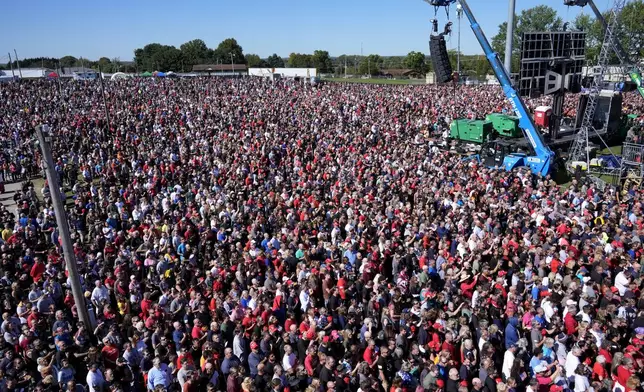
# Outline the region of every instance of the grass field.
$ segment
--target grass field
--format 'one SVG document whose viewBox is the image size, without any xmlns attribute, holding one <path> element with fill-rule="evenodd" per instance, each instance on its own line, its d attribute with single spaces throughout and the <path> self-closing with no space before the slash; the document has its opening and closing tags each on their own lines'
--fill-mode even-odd
<svg viewBox="0 0 644 392">
<path fill-rule="evenodd" d="M 425 84 L 425 80 L 421 79 L 380 79 L 376 78 L 372 79 L 350 78 L 327 78 L 322 80 L 329 82 L 350 83 L 376 84 L 378 84 L 410 85 L 411 84 L 416 85 L 421 84 Z"/>
</svg>

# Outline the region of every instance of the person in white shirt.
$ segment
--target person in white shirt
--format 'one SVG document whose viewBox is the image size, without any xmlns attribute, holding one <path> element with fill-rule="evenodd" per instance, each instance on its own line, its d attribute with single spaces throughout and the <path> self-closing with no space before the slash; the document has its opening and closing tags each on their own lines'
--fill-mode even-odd
<svg viewBox="0 0 644 392">
<path fill-rule="evenodd" d="M 565 372 L 566 378 L 571 379 L 575 376 L 575 374 L 577 367 L 580 363 L 579 357 L 581 354 L 581 349 L 578 347 L 574 347 L 568 354 L 566 358 L 565 368 Z"/>
<path fill-rule="evenodd" d="M 602 331 L 601 324 L 597 322 L 593 322 L 590 332 L 596 340 L 596 344 L 598 349 L 602 347 L 601 346 L 604 340 L 605 336 L 604 332 Z"/>
<path fill-rule="evenodd" d="M 92 292 L 91 296 L 91 300 L 93 304 L 98 308 L 96 309 L 102 309 L 101 301 L 109 301 L 109 292 L 107 288 L 102 284 L 100 280 L 95 280 L 95 287 Z"/>
<path fill-rule="evenodd" d="M 282 362 L 282 366 L 284 371 L 287 372 L 297 364 L 297 358 L 295 354 L 294 354 L 291 346 L 289 345 L 285 345 L 284 348 L 284 356 Z"/>
<path fill-rule="evenodd" d="M 592 323 L 592 321 L 591 317 L 589 313 L 590 309 L 590 306 L 588 305 L 584 305 L 581 310 L 577 313 L 577 316 L 581 316 L 581 318 L 583 322 Z"/>
<path fill-rule="evenodd" d="M 105 380 L 102 373 L 95 362 L 90 365 L 89 371 L 86 377 L 86 382 L 88 386 L 88 392 L 98 392 L 102 391 Z"/>
<path fill-rule="evenodd" d="M 587 370 L 585 365 L 580 363 L 577 367 L 575 371 L 574 380 L 574 392 L 593 392 L 594 390 L 590 385 L 589 381 L 587 375 L 586 377 Z"/>
<path fill-rule="evenodd" d="M 310 302 L 310 299 L 308 289 L 304 288 L 300 291 L 299 299 L 300 301 L 300 306 L 303 312 L 306 312 Z"/>
<path fill-rule="evenodd" d="M 616 275 L 615 280 L 615 287 L 618 289 L 620 296 L 624 296 L 625 293 L 628 289 L 630 284 L 631 276 L 631 272 L 629 271 L 621 271 Z"/>
<path fill-rule="evenodd" d="M 511 370 L 515 359 L 515 355 L 517 348 L 516 344 L 512 344 L 505 352 L 504 357 L 502 368 L 502 373 L 505 380 L 511 377 Z"/>
</svg>

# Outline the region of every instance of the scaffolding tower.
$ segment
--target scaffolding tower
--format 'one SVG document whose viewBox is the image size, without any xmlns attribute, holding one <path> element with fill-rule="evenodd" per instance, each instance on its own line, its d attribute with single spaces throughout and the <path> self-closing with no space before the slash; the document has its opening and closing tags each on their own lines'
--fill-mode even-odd
<svg viewBox="0 0 644 392">
<path fill-rule="evenodd" d="M 613 43 L 617 36 L 617 31 L 619 27 L 618 18 L 625 5 L 626 0 L 615 0 L 614 4 L 610 11 L 606 26 L 604 38 L 600 51 L 597 67 L 597 71 L 593 77 L 593 81 L 588 93 L 588 101 L 585 109 L 581 127 L 573 142 L 567 163 L 567 168 L 569 172 L 574 173 L 581 162 L 585 162 L 588 177 L 602 190 L 608 184 L 599 176 L 611 174 L 605 173 L 605 169 L 600 166 L 591 167 L 590 157 L 589 138 L 596 136 L 600 138 L 603 144 L 608 147 L 606 143 L 596 131 L 593 126 L 593 121 L 595 112 L 605 76 L 608 69 L 610 58 L 614 44 Z"/>
</svg>

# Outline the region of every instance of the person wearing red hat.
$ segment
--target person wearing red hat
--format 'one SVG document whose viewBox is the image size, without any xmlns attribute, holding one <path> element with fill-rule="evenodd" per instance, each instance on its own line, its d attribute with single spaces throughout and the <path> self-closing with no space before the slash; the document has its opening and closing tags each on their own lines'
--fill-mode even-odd
<svg viewBox="0 0 644 392">
<path fill-rule="evenodd" d="M 255 378 L 258 373 L 258 367 L 260 363 L 264 362 L 265 358 L 264 354 L 260 352 L 258 343 L 253 340 L 250 344 L 251 353 L 248 356 L 248 361 L 249 371 L 251 378 Z"/>
</svg>

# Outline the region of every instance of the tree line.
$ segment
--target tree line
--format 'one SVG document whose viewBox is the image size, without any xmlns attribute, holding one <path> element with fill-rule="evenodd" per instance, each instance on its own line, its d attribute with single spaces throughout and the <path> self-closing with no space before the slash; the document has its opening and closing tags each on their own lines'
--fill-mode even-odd
<svg viewBox="0 0 644 392">
<path fill-rule="evenodd" d="M 513 69 L 518 69 L 520 60 L 522 35 L 527 32 L 562 31 L 564 27 L 564 21 L 553 8 L 546 5 L 541 5 L 522 11 L 516 15 L 514 30 L 512 59 Z M 624 48 L 632 56 L 632 60 L 639 60 L 644 53 L 644 49 L 642 41 L 644 37 L 644 0 L 634 0 L 627 3 L 618 17 L 620 29 L 617 38 Z M 586 31 L 586 60 L 589 65 L 596 64 L 604 37 L 604 31 L 600 21 L 595 18 L 591 10 L 587 8 L 566 25 L 567 30 Z M 507 21 L 499 25 L 497 34 L 493 36 L 491 44 L 494 50 L 499 54 L 500 58 L 504 58 L 507 27 Z M 617 63 L 617 58 L 613 56 L 610 60 L 613 64 Z M 606 20 L 609 16 L 608 11 L 603 15 Z"/>
<path fill-rule="evenodd" d="M 54 69 L 74 67 L 100 68 L 104 72 L 128 72 L 163 71 L 190 72 L 193 66 L 199 64 L 244 64 L 250 67 L 285 68 L 316 68 L 320 73 L 340 75 L 378 75 L 389 69 L 408 69 L 421 76 L 432 69 L 429 53 L 413 51 L 404 56 L 384 56 L 377 54 L 362 56 L 344 54 L 332 58 L 327 50 L 316 50 L 311 53 L 292 53 L 285 59 L 275 53 L 265 59 L 253 53 L 245 54 L 241 45 L 233 38 L 226 38 L 214 48 L 209 48 L 203 40 L 196 38 L 177 47 L 154 42 L 134 50 L 134 61 L 122 61 L 118 58 L 102 57 L 96 61 L 70 56 L 59 58 L 28 58 L 13 62 L 14 69 L 39 67 Z M 513 69 L 519 68 L 522 34 L 526 32 L 562 30 L 565 23 L 553 8 L 545 4 L 521 11 L 515 19 L 514 42 L 512 57 Z M 636 61 L 644 54 L 644 0 L 633 0 L 626 5 L 620 16 L 620 42 Z M 568 24 L 567 28 L 587 32 L 587 43 L 586 56 L 590 65 L 596 62 L 603 39 L 604 33 L 601 24 L 586 10 Z M 461 55 L 461 73 L 480 77 L 492 72 L 485 55 Z M 500 57 L 504 57 L 507 21 L 499 25 L 498 31 L 491 41 L 493 47 Z M 452 49 L 448 53 L 455 71 L 458 54 Z M 11 64 L 0 66 L 8 70 Z"/>
</svg>

